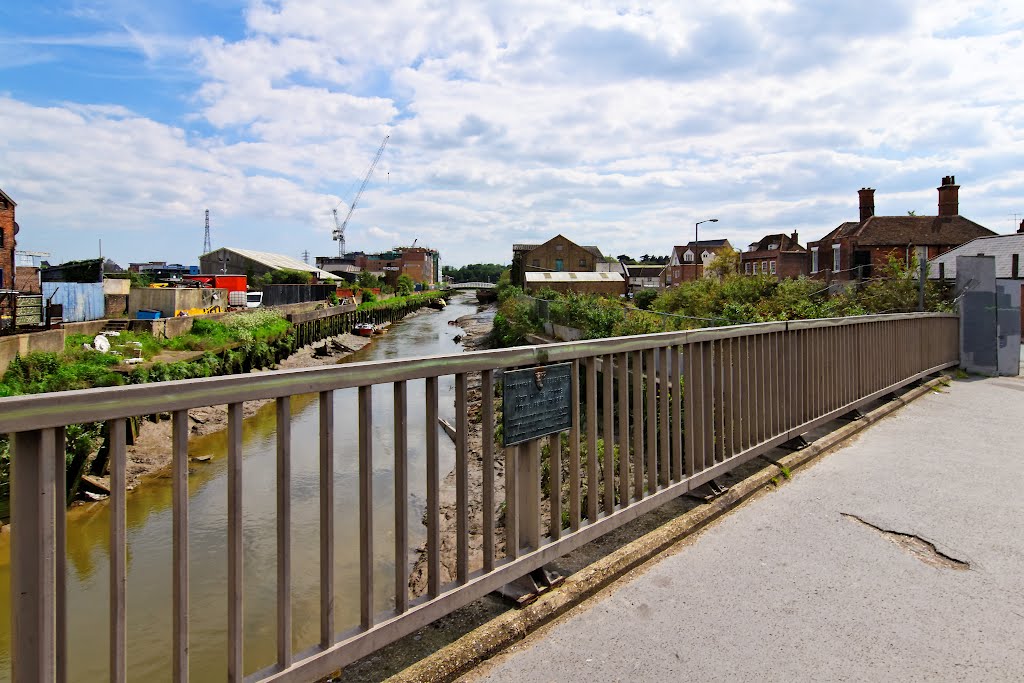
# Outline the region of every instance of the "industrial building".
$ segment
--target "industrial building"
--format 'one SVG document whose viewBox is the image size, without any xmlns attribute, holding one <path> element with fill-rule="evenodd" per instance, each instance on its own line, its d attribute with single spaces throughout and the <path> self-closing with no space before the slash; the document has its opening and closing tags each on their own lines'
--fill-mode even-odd
<svg viewBox="0 0 1024 683">
<path fill-rule="evenodd" d="M 243 249 L 223 247 L 200 256 L 200 271 L 205 274 L 214 274 L 245 275 L 252 279 L 273 271 L 286 270 L 309 272 L 315 280 L 322 282 L 336 282 L 343 279 L 336 275 L 308 264 L 298 259 L 279 254 Z"/>
</svg>

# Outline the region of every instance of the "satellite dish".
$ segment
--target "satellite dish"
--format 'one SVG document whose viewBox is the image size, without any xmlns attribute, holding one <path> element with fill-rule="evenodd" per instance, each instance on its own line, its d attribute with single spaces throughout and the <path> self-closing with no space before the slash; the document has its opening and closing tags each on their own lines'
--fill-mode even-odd
<svg viewBox="0 0 1024 683">
<path fill-rule="evenodd" d="M 108 339 L 104 335 L 100 334 L 94 338 L 93 347 L 98 351 L 103 353 L 107 353 L 110 349 L 110 344 Z"/>
</svg>

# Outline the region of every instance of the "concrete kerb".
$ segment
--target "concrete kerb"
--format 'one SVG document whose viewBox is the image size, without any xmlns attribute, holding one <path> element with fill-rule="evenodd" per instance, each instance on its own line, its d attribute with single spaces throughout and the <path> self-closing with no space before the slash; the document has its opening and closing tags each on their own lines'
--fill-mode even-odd
<svg viewBox="0 0 1024 683">
<path fill-rule="evenodd" d="M 774 464 L 735 484 L 723 495 L 684 514 L 568 577 L 559 587 L 541 595 L 535 602 L 521 609 L 506 612 L 388 679 L 388 683 L 434 683 L 452 680 L 501 652 L 610 585 L 634 569 L 675 546 L 768 486 L 776 483 L 784 468 L 790 472 L 812 461 L 903 406 L 940 386 L 948 384 L 950 376 L 942 375 L 925 382 L 853 421 L 823 436 L 802 450 L 787 455 Z"/>
</svg>

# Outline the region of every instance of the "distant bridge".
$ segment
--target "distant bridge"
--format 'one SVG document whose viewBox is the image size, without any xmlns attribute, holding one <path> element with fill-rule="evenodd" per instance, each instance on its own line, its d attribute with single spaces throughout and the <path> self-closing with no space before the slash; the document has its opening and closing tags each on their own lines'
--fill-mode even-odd
<svg viewBox="0 0 1024 683">
<path fill-rule="evenodd" d="M 492 283 L 482 282 L 467 282 L 463 283 L 454 283 L 448 286 L 453 289 L 493 289 L 496 285 Z"/>
</svg>

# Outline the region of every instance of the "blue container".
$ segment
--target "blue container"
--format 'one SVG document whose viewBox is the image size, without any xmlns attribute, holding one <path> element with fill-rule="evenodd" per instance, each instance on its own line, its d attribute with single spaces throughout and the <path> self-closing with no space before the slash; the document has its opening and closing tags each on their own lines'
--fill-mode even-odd
<svg viewBox="0 0 1024 683">
<path fill-rule="evenodd" d="M 161 313 L 159 310 L 145 309 L 140 309 L 137 314 L 137 319 L 151 320 L 155 320 L 161 318 Z"/>
</svg>

